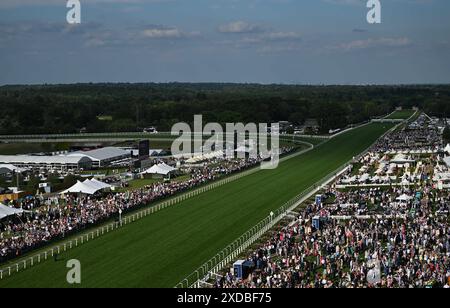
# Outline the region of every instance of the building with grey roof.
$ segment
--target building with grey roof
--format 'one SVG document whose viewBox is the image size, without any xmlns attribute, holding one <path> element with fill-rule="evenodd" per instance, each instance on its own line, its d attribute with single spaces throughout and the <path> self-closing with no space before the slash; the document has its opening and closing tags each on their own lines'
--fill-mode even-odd
<svg viewBox="0 0 450 308">
<path fill-rule="evenodd" d="M 4 164 L 13 165 L 19 168 L 26 168 L 37 169 L 41 168 L 52 169 L 59 169 L 63 170 L 74 169 L 90 169 L 92 166 L 92 161 L 89 157 L 83 156 L 43 156 L 21 155 L 0 155 L 0 164 Z"/>
<path fill-rule="evenodd" d="M 96 168 L 108 166 L 113 162 L 129 158 L 131 157 L 131 151 L 127 151 L 120 148 L 114 147 L 106 147 L 88 151 L 80 151 L 67 154 L 67 157 L 89 157 L 92 161 L 92 167 Z"/>
</svg>

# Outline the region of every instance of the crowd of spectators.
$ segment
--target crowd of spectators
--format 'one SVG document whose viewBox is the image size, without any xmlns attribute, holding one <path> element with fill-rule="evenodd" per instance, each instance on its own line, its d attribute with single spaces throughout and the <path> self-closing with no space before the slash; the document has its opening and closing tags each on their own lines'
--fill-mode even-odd
<svg viewBox="0 0 450 308">
<path fill-rule="evenodd" d="M 427 150 L 433 151 L 442 146 L 442 135 L 437 127 L 433 125 L 427 120 L 425 114 L 408 126 L 402 128 L 395 131 L 380 139 L 373 148 L 374 152 L 384 153 L 388 151 L 420 151 Z"/>
<path fill-rule="evenodd" d="M 233 287 L 264 288 L 310 288 L 397 287 L 401 288 L 418 287 L 450 287 L 450 238 L 448 192 L 437 192 L 430 189 L 422 192 L 419 198 L 411 191 L 392 191 L 384 192 L 378 189 L 370 190 L 363 189 L 349 193 L 327 192 L 328 197 L 335 200 L 318 204 L 309 204 L 290 226 L 282 228 L 271 234 L 270 238 L 247 258 L 255 266 L 249 276 L 242 279 L 236 279 L 231 270 L 215 282 L 216 287 L 225 288 Z M 406 193 L 412 197 L 408 202 L 397 202 L 397 197 Z M 312 221 L 320 216 L 320 227 L 316 228 Z"/>
<path fill-rule="evenodd" d="M 294 220 L 285 220 L 260 243 L 243 257 L 251 266 L 243 277 L 236 277 L 233 267 L 213 281 L 215 288 L 432 288 L 450 288 L 450 194 L 448 190 L 438 190 L 430 176 L 422 179 L 420 185 L 403 186 L 338 188 L 339 180 L 321 192 L 322 196 L 321 202 L 308 201 Z M 372 149 L 376 152 L 383 152 L 404 148 L 404 144 L 398 145 L 398 139 L 409 140 L 420 138 L 429 138 L 431 147 L 441 147 L 441 137 L 435 135 L 435 130 L 427 130 L 422 133 L 415 130 L 404 130 L 386 136 Z"/>
</svg>

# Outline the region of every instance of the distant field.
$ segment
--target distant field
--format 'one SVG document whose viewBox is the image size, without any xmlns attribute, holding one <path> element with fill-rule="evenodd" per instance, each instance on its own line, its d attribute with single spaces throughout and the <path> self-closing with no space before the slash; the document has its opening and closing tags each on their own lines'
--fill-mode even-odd
<svg viewBox="0 0 450 308">
<path fill-rule="evenodd" d="M 62 261 L 49 260 L 37 266 L 14 275 L 0 282 L 0 287 L 69 287 L 65 281 L 67 271 L 65 261 L 72 259 L 80 260 L 82 267 L 82 287 L 172 287 L 209 259 L 219 251 L 283 204 L 321 179 L 364 150 L 392 126 L 388 124 L 374 123 L 341 135 L 304 154 L 283 162 L 277 169 L 261 171 L 192 198 L 180 204 L 161 211 L 61 255 Z"/>
<path fill-rule="evenodd" d="M 392 114 L 387 117 L 387 119 L 408 119 L 416 112 L 413 110 L 403 110 L 399 111 L 396 111 Z"/>
</svg>

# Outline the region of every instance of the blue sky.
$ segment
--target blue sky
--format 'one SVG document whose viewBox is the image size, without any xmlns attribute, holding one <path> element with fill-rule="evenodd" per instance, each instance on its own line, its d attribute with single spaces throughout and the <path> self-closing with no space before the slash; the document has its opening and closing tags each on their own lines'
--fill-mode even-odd
<svg viewBox="0 0 450 308">
<path fill-rule="evenodd" d="M 0 84 L 99 82 L 240 82 L 318 84 L 450 83 L 450 0 L 382 0 L 382 25 L 369 25 L 366 20 L 366 0 L 82 0 L 82 25 L 67 25 L 66 20 L 66 0 L 0 0 Z"/>
</svg>

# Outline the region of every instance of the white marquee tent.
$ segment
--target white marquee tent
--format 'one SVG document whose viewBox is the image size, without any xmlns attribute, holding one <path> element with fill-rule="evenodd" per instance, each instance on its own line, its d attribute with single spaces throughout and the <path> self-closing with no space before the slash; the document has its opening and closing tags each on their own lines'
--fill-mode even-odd
<svg viewBox="0 0 450 308">
<path fill-rule="evenodd" d="M 17 167 L 11 164 L 0 164 L 0 174 L 5 173 L 15 172 L 16 173 L 21 173 L 27 170 Z"/>
<path fill-rule="evenodd" d="M 12 208 L 2 204 L 0 204 L 0 219 L 1 219 L 18 214 L 22 214 L 24 211 L 25 210 Z"/>
<path fill-rule="evenodd" d="M 89 179 L 84 181 L 83 183 L 94 187 L 97 188 L 99 188 L 99 190 L 104 189 L 108 189 L 112 188 L 112 186 L 108 184 L 104 183 L 93 178 L 94 179 L 89 180 Z"/>
<path fill-rule="evenodd" d="M 163 175 L 165 176 L 172 172 L 176 170 L 176 168 L 171 167 L 164 163 L 159 164 L 155 165 L 154 165 L 150 168 L 140 174 L 154 174 Z"/>
<path fill-rule="evenodd" d="M 77 183 L 70 188 L 62 192 L 63 194 L 70 193 L 79 193 L 92 195 L 99 191 L 103 189 L 110 188 L 111 188 L 111 186 L 107 184 L 101 182 L 97 180 L 87 180 L 83 182 L 77 181 Z"/>
</svg>

